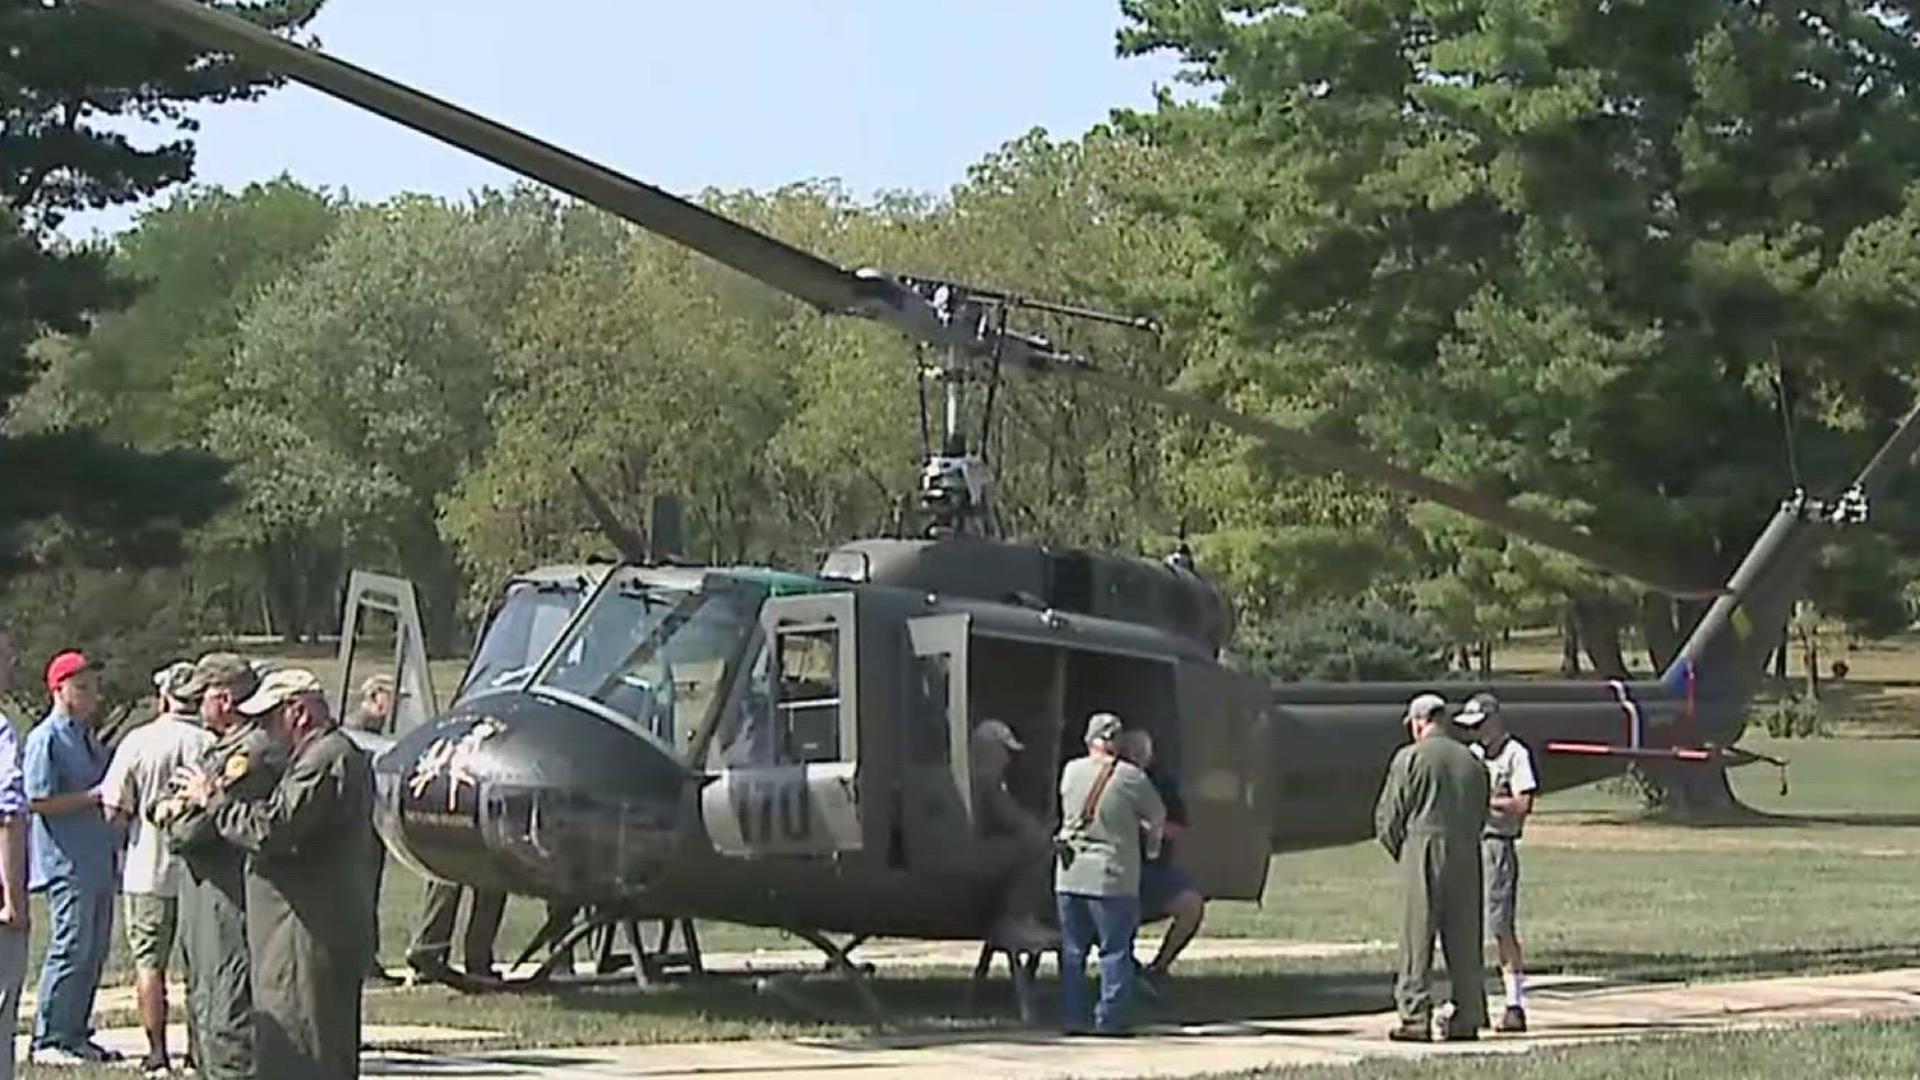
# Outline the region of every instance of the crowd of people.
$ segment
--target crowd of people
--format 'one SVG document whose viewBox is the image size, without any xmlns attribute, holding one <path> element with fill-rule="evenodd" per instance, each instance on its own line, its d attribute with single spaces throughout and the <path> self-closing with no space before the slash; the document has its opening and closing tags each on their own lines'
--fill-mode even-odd
<svg viewBox="0 0 1920 1080">
<path fill-rule="evenodd" d="M 1405 718 L 1411 741 L 1394 755 L 1376 807 L 1376 837 L 1396 861 L 1405 899 L 1395 996 L 1401 1023 L 1388 1034 L 1395 1041 L 1472 1040 L 1488 1025 L 1500 1033 L 1526 1031 L 1523 957 L 1517 930 L 1519 840 L 1539 787 L 1529 753 L 1506 729 L 1494 694 L 1476 694 L 1455 715 L 1439 694 L 1423 694 L 1410 701 Z M 1066 764 L 1059 782 L 1060 827 L 1051 834 L 1007 795 L 1003 776 L 1011 755 L 1024 749 L 1007 725 L 991 719 L 975 728 L 975 814 L 988 834 L 1010 838 L 1016 858 L 1031 858 L 1037 836 L 1047 835 L 1057 913 L 1064 1029 L 1071 1034 L 1125 1035 L 1129 1030 L 1128 1003 L 1137 990 L 1157 996 L 1155 985 L 1197 933 L 1205 914 L 1205 899 L 1172 856 L 1171 847 L 1187 826 L 1177 786 L 1154 767 L 1152 735 L 1104 712 L 1089 717 L 1084 735 L 1087 754 Z M 1020 911 L 1027 888 L 1016 875 L 996 937 L 1016 948 L 1045 948 L 1049 932 Z M 1494 937 L 1505 993 L 1505 1009 L 1490 1026 L 1480 979 L 1485 934 Z M 1436 938 L 1452 974 L 1451 1009 L 1436 1031 L 1431 979 Z M 1143 966 L 1135 958 L 1135 938 L 1142 921 L 1171 920 L 1153 961 Z M 1098 999 L 1089 1000 L 1085 966 L 1097 946 L 1100 978 Z"/>
<path fill-rule="evenodd" d="M 91 1019 L 118 909 L 132 962 L 148 1077 L 169 1075 L 167 974 L 177 941 L 186 971 L 187 1064 L 209 1080 L 357 1076 L 362 980 L 384 977 L 375 955 L 382 852 L 372 828 L 373 789 L 368 758 L 340 728 L 315 675 L 299 668 L 264 673 L 239 655 L 216 651 L 154 672 L 156 714 L 108 751 L 98 735 L 103 716 L 96 664 L 68 650 L 49 660 L 43 674 L 52 707 L 24 738 L 0 716 L 0 1025 L 16 1024 L 28 960 L 29 893 L 44 893 L 50 926 L 32 1025 L 30 1061 L 58 1066 L 119 1060 L 95 1040 Z M 1204 897 L 1173 856 L 1188 821 L 1177 783 L 1156 765 L 1152 735 L 1102 711 L 1085 723 L 1085 755 L 1068 762 L 1059 777 L 1060 825 L 1043 820 L 1010 795 L 1006 774 L 1024 745 L 1007 723 L 990 719 L 974 727 L 971 751 L 974 819 L 1015 869 L 993 938 L 1002 948 L 1060 950 L 1064 1028 L 1070 1033 L 1127 1034 L 1130 998 L 1156 990 L 1205 919 Z M 1489 1022 L 1478 978 L 1456 979 L 1438 1030 L 1430 979 L 1436 937 L 1451 972 L 1479 972 L 1485 933 L 1494 936 L 1507 999 L 1495 1031 L 1526 1030 L 1522 953 L 1516 929 L 1520 836 L 1538 786 L 1526 747 L 1508 734 L 1492 694 L 1475 695 L 1456 715 L 1437 694 L 1420 694 L 1406 710 L 1411 741 L 1394 755 L 1376 807 L 1376 836 L 1396 862 L 1406 901 L 1395 994 L 1400 1017 L 1394 1040 L 1473 1039 Z M 429 919 L 408 959 L 424 971 L 445 964 L 459 890 L 447 885 L 439 920 Z M 491 975 L 495 898 L 476 896 L 467 967 Z M 374 680 L 347 723 L 377 731 L 392 709 L 392 684 Z M 1164 918 L 1170 925 L 1150 963 L 1135 959 L 1137 928 Z M 7 690 L 16 658 L 0 626 L 0 692 Z M 1057 933 L 1036 916 L 1030 899 L 1050 890 Z M 1100 992 L 1090 995 L 1085 966 L 1097 950 Z M 13 1076 L 12 1042 L 0 1054 L 0 1080 Z"/>
<path fill-rule="evenodd" d="M 146 1076 L 169 1076 L 177 1066 L 168 1043 L 167 975 L 177 942 L 185 971 L 187 1048 L 182 1064 L 209 1080 L 357 1077 L 362 981 L 373 967 L 379 848 L 372 826 L 373 786 L 368 757 L 342 732 L 316 676 L 302 668 L 264 672 L 235 653 L 214 652 L 154 672 L 156 715 L 107 750 L 98 730 L 104 721 L 97 665 L 81 652 L 65 650 L 48 661 L 43 676 L 52 707 L 20 740 L 10 718 L 0 717 L 0 1025 L 16 1025 L 28 959 L 29 893 L 44 893 L 49 923 L 29 1046 L 29 1061 L 49 1066 L 120 1061 L 94 1038 L 94 1006 L 118 909 L 134 971 L 137 1006 L 148 1047 L 140 1066 Z M 0 691 L 6 691 L 14 665 L 12 642 L 0 627 Z M 10 1039 L 0 1055 L 0 1080 L 11 1080 L 15 1053 Z"/>
</svg>

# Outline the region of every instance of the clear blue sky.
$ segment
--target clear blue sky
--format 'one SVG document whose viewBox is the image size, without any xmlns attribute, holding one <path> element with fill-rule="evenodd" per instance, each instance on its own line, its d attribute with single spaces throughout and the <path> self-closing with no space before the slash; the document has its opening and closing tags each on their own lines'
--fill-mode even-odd
<svg viewBox="0 0 1920 1080">
<path fill-rule="evenodd" d="M 329 51 L 675 191 L 772 186 L 803 179 L 837 177 L 859 194 L 882 189 L 946 190 L 985 152 L 1037 125 L 1058 136 L 1078 135 L 1118 106 L 1147 106 L 1155 85 L 1171 83 L 1175 64 L 1166 57 L 1119 60 L 1114 53 L 1118 0 L 977 0 L 941 5 L 912 0 L 546 0 L 328 0 L 311 29 Z M 260 102 L 200 110 L 198 181 L 233 186 L 282 174 L 372 200 L 407 190 L 451 195 L 512 180 L 501 170 L 305 88 L 289 85 Z M 77 236 L 125 227 L 132 208 L 76 218 L 65 231 Z"/>
</svg>

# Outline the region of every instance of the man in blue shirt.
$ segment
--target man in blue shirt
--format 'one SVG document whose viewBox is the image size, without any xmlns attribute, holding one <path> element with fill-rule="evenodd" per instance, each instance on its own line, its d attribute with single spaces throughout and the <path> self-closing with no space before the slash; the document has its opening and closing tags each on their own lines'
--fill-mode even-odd
<svg viewBox="0 0 1920 1080">
<path fill-rule="evenodd" d="M 27 962 L 30 918 L 26 862 L 29 809 L 21 768 L 22 752 L 11 718 L 0 712 L 0 1031 L 8 1035 L 0 1044 L 0 1080 L 14 1080 L 14 1033 Z M 0 624 L 0 698 L 11 689 L 15 652 L 8 629 Z"/>
<path fill-rule="evenodd" d="M 46 684 L 54 702 L 47 716 L 26 737 L 24 760 L 25 786 L 33 816 L 30 846 L 30 890 L 46 893 L 52 926 L 41 978 L 29 1061 L 38 1064 L 80 1064 L 120 1060 L 121 1056 L 94 1043 L 91 1022 L 94 999 L 110 944 L 116 881 L 116 833 L 102 812 L 100 787 L 110 758 L 94 730 L 101 700 L 94 666 L 81 652 L 66 651 L 55 656 L 46 669 Z"/>
</svg>

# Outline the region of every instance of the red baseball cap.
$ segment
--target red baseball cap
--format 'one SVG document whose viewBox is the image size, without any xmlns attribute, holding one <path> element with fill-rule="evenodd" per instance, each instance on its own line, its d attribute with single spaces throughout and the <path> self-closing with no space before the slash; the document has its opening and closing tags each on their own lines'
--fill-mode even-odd
<svg viewBox="0 0 1920 1080">
<path fill-rule="evenodd" d="M 55 691 L 66 680 L 83 671 L 98 668 L 82 652 L 69 650 L 60 653 L 53 657 L 46 668 L 46 684 L 50 692 Z"/>
</svg>

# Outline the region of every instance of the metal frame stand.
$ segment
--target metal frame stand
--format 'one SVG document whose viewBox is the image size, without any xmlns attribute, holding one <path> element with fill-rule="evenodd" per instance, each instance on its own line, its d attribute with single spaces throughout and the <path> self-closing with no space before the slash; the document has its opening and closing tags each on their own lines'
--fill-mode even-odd
<svg viewBox="0 0 1920 1080">
<path fill-rule="evenodd" d="M 1020 1020 L 1025 1025 L 1039 1024 L 1036 988 L 1039 965 L 1045 953 L 1052 950 L 1028 950 L 998 946 L 991 942 L 983 942 L 967 991 L 967 1008 L 977 1008 L 980 993 L 991 976 L 995 959 L 1005 957 Z"/>
</svg>

